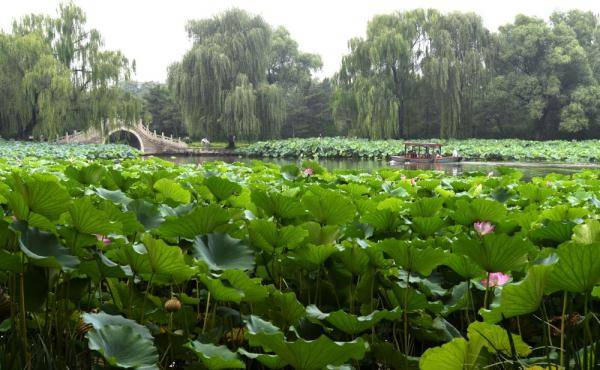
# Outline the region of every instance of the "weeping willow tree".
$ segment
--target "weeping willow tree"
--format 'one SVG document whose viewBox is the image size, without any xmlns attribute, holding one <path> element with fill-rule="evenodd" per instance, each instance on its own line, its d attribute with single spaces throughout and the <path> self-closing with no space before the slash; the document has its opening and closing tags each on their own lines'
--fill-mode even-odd
<svg viewBox="0 0 600 370">
<path fill-rule="evenodd" d="M 349 41 L 350 53 L 343 58 L 341 69 L 335 78 L 337 87 L 333 104 L 334 116 L 339 127 L 348 126 L 349 132 L 373 138 L 391 138 L 409 135 L 412 126 L 418 118 L 415 113 L 421 72 L 421 60 L 428 45 L 427 30 L 430 20 L 438 15 L 436 11 L 415 10 L 408 12 L 376 16 L 368 23 L 366 39 L 356 38 Z"/>
<path fill-rule="evenodd" d="M 100 125 L 103 120 L 114 118 L 122 118 L 132 121 L 136 120 L 142 107 L 123 93 L 117 85 L 119 81 L 128 79 L 135 66 L 121 52 L 104 50 L 101 35 L 97 30 L 86 28 L 86 17 L 82 9 L 71 3 L 59 5 L 57 18 L 38 15 L 28 15 L 14 22 L 11 34 L 0 34 L 0 132 L 2 136 L 21 138 L 32 136 L 53 136 L 76 129 L 83 130 L 92 125 Z"/>
<path fill-rule="evenodd" d="M 486 81 L 486 74 L 485 63 L 487 56 L 490 35 L 483 25 L 480 17 L 473 13 L 459 13 L 455 12 L 444 16 L 438 17 L 431 27 L 430 34 L 430 47 L 423 61 L 424 78 L 430 86 L 437 105 L 439 124 L 439 137 L 444 138 L 469 137 L 474 134 L 474 103 Z"/>
<path fill-rule="evenodd" d="M 190 21 L 186 27 L 189 36 L 193 41 L 193 46 L 184 56 L 182 60 L 170 66 L 168 82 L 182 108 L 183 114 L 191 136 L 196 138 L 204 136 L 222 138 L 228 135 L 235 135 L 240 138 L 250 139 L 275 137 L 279 134 L 286 112 L 282 88 L 275 83 L 269 83 L 267 76 L 272 39 L 272 29 L 260 16 L 253 16 L 239 9 L 233 9 L 210 19 Z"/>
<path fill-rule="evenodd" d="M 341 69 L 335 79 L 337 87 L 333 103 L 334 116 L 339 127 L 346 127 L 349 133 L 372 138 L 393 138 L 415 136 L 426 134 L 444 137 L 456 137 L 468 135 L 472 116 L 473 97 L 481 90 L 481 74 L 484 69 L 488 34 L 478 17 L 472 14 L 455 13 L 443 15 L 436 11 L 419 9 L 412 11 L 374 17 L 368 24 L 366 38 L 352 39 L 349 43 L 350 53 L 343 58 Z"/>
</svg>

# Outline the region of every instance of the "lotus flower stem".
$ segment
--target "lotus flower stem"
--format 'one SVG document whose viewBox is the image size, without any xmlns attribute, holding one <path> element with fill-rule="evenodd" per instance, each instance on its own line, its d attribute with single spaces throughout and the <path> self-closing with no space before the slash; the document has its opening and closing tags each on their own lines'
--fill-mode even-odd
<svg viewBox="0 0 600 370">
<path fill-rule="evenodd" d="M 564 356 L 565 348 L 564 350 L 565 330 L 565 318 L 567 306 L 567 299 L 568 295 L 567 291 L 564 291 L 563 298 L 563 303 L 561 319 L 560 336 L 561 334 L 560 341 L 560 367 L 564 369 Z"/>
<path fill-rule="evenodd" d="M 144 298 L 141 308 L 141 314 L 140 323 L 143 324 L 144 322 L 145 309 L 145 305 L 151 286 L 154 274 L 155 273 L 152 273 L 148 282 L 148 284 L 145 291 Z"/>
<path fill-rule="evenodd" d="M 206 323 L 207 325 L 209 311 L 211 294 L 209 290 L 207 297 L 207 300 L 204 317 L 203 325 L 202 329 L 202 333 L 204 333 L 206 329 Z"/>
<path fill-rule="evenodd" d="M 483 305 L 485 309 L 488 309 L 488 297 L 490 289 L 490 277 L 491 273 L 489 272 L 488 271 L 486 282 L 486 287 L 484 297 L 484 303 Z"/>
<path fill-rule="evenodd" d="M 27 369 L 31 369 L 31 357 L 29 351 L 27 337 L 26 316 L 25 303 L 24 275 L 22 271 L 19 275 L 19 288 L 20 292 L 19 301 L 19 311 L 20 319 L 21 333 L 23 344 L 23 349 L 25 356 L 27 364 Z"/>
</svg>

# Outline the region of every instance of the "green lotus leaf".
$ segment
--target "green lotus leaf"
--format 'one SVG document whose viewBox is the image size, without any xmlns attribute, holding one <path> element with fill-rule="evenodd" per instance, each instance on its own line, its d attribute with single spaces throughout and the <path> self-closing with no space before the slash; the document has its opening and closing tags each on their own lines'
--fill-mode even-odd
<svg viewBox="0 0 600 370">
<path fill-rule="evenodd" d="M 309 305 L 306 309 L 307 316 L 316 321 L 325 321 L 346 334 L 355 335 L 370 329 L 382 320 L 385 319 L 392 321 L 397 319 L 403 314 L 399 307 L 391 311 L 385 310 L 378 310 L 374 311 L 368 315 L 362 316 L 357 316 L 346 312 L 342 310 L 335 311 L 330 313 L 324 313 L 318 309 L 318 307 L 314 305 Z"/>
<path fill-rule="evenodd" d="M 106 214 L 109 219 L 122 226 L 122 231 L 123 235 L 131 235 L 136 233 L 140 233 L 144 231 L 144 226 L 139 222 L 135 213 L 130 211 L 124 211 L 120 208 L 111 202 L 105 201 L 99 205 L 99 208 Z"/>
<path fill-rule="evenodd" d="M 544 297 L 544 293 L 547 285 L 548 277 L 554 265 L 541 264 L 543 265 L 535 265 L 530 268 L 525 278 L 518 282 L 509 284 L 503 287 L 500 297 L 499 304 L 495 306 L 490 310 L 481 309 L 480 313 L 486 322 L 490 322 L 495 323 L 500 321 L 504 318 L 508 318 L 527 314 L 536 311 L 539 307 Z"/>
<path fill-rule="evenodd" d="M 240 360 L 238 355 L 234 352 L 230 351 L 226 346 L 219 346 L 209 343 L 202 343 L 198 341 L 194 341 L 189 343 L 184 346 L 194 352 L 206 368 L 211 370 L 230 369 L 241 369 L 245 368 L 244 362 Z"/>
<path fill-rule="evenodd" d="M 481 339 L 468 341 L 463 338 L 457 338 L 439 347 L 433 347 L 426 350 L 421 357 L 419 364 L 420 370 L 464 370 L 479 369 L 478 357 L 483 345 Z"/>
<path fill-rule="evenodd" d="M 14 216 L 21 220 L 27 220 L 29 217 L 29 207 L 24 197 L 20 193 L 12 191 L 13 192 L 8 192 L 4 193 L 4 197 L 6 198 L 9 208 L 12 212 Z"/>
<path fill-rule="evenodd" d="M 359 360 L 363 358 L 368 349 L 368 345 L 361 337 L 351 342 L 335 342 L 323 335 L 315 340 L 309 340 L 299 339 L 292 341 L 288 341 L 282 332 L 272 325 L 268 324 L 256 317 L 252 316 L 247 325 L 247 329 L 246 336 L 249 340 L 252 346 L 261 346 L 266 351 L 270 351 L 274 353 L 284 362 L 293 368 L 307 370 L 313 370 L 322 369 L 329 365 L 341 365 L 352 359 Z"/>
<path fill-rule="evenodd" d="M 276 249 L 294 249 L 302 243 L 308 235 L 308 231 L 300 227 L 291 225 L 280 228 L 273 222 L 265 219 L 255 219 L 250 222 L 248 226 L 249 235 L 253 246 L 255 246 L 267 252 L 271 253 Z"/>
<path fill-rule="evenodd" d="M 160 284 L 180 283 L 190 278 L 194 274 L 194 269 L 187 265 L 184 259 L 183 252 L 179 247 L 167 245 L 164 241 L 152 238 L 149 234 L 144 234 L 141 239 L 143 244 L 136 244 L 132 246 L 127 246 L 111 254 L 107 253 L 108 258 L 115 254 L 120 258 L 120 263 L 130 265 L 133 270 L 147 281 L 152 280 L 153 283 Z"/>
<path fill-rule="evenodd" d="M 573 221 L 584 217 L 589 214 L 589 211 L 583 208 L 570 207 L 569 205 L 558 205 L 548 209 L 544 210 L 541 214 L 540 218 L 555 221 Z"/>
<path fill-rule="evenodd" d="M 484 347 L 485 347 L 492 353 L 502 353 L 505 355 L 511 355 L 511 345 L 509 336 L 506 329 L 499 326 L 483 322 L 474 322 L 469 325 L 467 332 L 468 332 L 469 341 L 477 340 L 482 342 Z M 528 356 L 532 351 L 531 347 L 525 343 L 519 335 L 511 333 L 513 344 L 517 355 L 523 357 Z M 479 337 L 482 339 L 475 339 Z"/>
<path fill-rule="evenodd" d="M 160 212 L 158 206 L 142 199 L 133 200 L 127 204 L 127 210 L 133 212 L 138 220 L 144 227 L 146 231 L 152 229 L 159 227 L 164 221 L 164 219 Z"/>
<path fill-rule="evenodd" d="M 238 194 L 242 191 L 242 187 L 238 184 L 217 176 L 212 176 L 205 179 L 204 184 L 210 191 L 215 197 L 218 201 L 222 201 L 228 199 L 233 195 Z"/>
<path fill-rule="evenodd" d="M 444 264 L 449 267 L 455 272 L 464 278 L 469 280 L 484 275 L 485 271 L 476 263 L 467 256 L 452 253 L 447 255 L 446 259 Z"/>
<path fill-rule="evenodd" d="M 442 208 L 444 202 L 444 198 L 423 198 L 416 201 L 410 205 L 410 212 L 411 216 L 416 217 L 432 217 L 437 215 Z"/>
<path fill-rule="evenodd" d="M 96 313 L 82 313 L 82 319 L 84 323 L 91 324 L 95 329 L 100 330 L 109 325 L 118 326 L 124 326 L 131 327 L 135 333 L 139 335 L 143 338 L 152 341 L 153 339 L 152 335 L 147 327 L 139 324 L 135 321 L 124 317 L 120 315 L 111 315 L 104 312 L 100 312 Z"/>
<path fill-rule="evenodd" d="M 497 201 L 485 199 L 475 199 L 469 203 L 469 202 L 463 200 L 456 202 L 456 209 L 453 215 L 454 220 L 458 223 L 469 226 L 473 224 L 476 221 L 485 221 L 498 222 L 503 220 L 506 213 L 506 209 L 504 205 Z"/>
<path fill-rule="evenodd" d="M 79 198 L 72 203 L 69 209 L 72 225 L 79 232 L 85 234 L 93 234 L 106 235 L 118 232 L 123 228 L 119 224 L 111 221 L 105 213 L 95 207 L 91 202 L 89 198 Z"/>
<path fill-rule="evenodd" d="M 296 198 L 276 193 L 268 193 L 261 190 L 255 189 L 252 191 L 251 198 L 252 202 L 268 216 L 273 216 L 282 219 L 293 219 L 301 216 L 305 214 L 305 211 Z"/>
<path fill-rule="evenodd" d="M 438 313 L 442 310 L 443 306 L 440 302 L 429 302 L 424 294 L 415 289 L 402 287 L 400 284 L 395 284 L 387 295 L 393 306 L 400 307 L 408 312 L 414 312 L 425 309 L 434 313 Z"/>
<path fill-rule="evenodd" d="M 179 216 L 168 216 L 165 221 L 157 230 L 159 234 L 165 237 L 180 237 L 192 240 L 197 236 L 219 231 L 226 231 L 226 227 L 230 220 L 230 215 L 226 210 L 216 205 L 210 205 L 196 208 L 189 213 Z"/>
<path fill-rule="evenodd" d="M 412 228 L 419 234 L 424 237 L 428 237 L 431 236 L 442 229 L 445 225 L 445 221 L 439 217 L 435 216 L 431 217 L 414 217 L 412 220 Z"/>
<path fill-rule="evenodd" d="M 323 265 L 326 260 L 334 253 L 338 250 L 333 244 L 318 245 L 310 244 L 305 246 L 297 248 L 293 251 L 293 256 L 297 263 L 301 264 L 310 268 L 317 268 Z"/>
<path fill-rule="evenodd" d="M 379 210 L 368 211 L 361 216 L 361 221 L 370 225 L 374 228 L 376 232 L 380 232 L 384 233 L 389 232 L 393 232 L 397 231 L 400 226 L 404 224 L 404 221 L 399 217 L 398 212 L 387 209 Z"/>
<path fill-rule="evenodd" d="M 517 189 L 521 195 L 523 197 L 527 199 L 531 202 L 541 202 L 548 198 L 552 193 L 552 189 L 546 187 L 542 187 L 538 185 L 531 183 L 526 184 L 518 185 Z"/>
<path fill-rule="evenodd" d="M 0 249 L 0 271 L 21 272 L 23 268 L 22 260 L 20 256 L 15 254 L 12 254 L 5 250 Z"/>
<path fill-rule="evenodd" d="M 288 292 L 284 293 L 276 289 L 272 286 L 266 286 L 269 291 L 269 296 L 265 299 L 257 303 L 253 304 L 253 312 L 259 314 L 263 317 L 267 318 L 275 324 L 283 328 L 287 328 L 291 325 L 297 325 L 301 318 L 305 317 L 305 307 L 298 301 L 294 292 Z"/>
<path fill-rule="evenodd" d="M 550 220 L 551 221 L 545 222 L 541 226 L 530 231 L 530 236 L 532 240 L 540 242 L 549 241 L 557 243 L 561 243 L 571 239 L 573 228 L 575 224 L 571 222 L 567 222 Z"/>
<path fill-rule="evenodd" d="M 419 248 L 409 241 L 390 239 L 377 243 L 381 250 L 394 259 L 397 265 L 403 268 L 404 270 L 417 272 L 422 275 L 427 276 L 438 266 L 444 264 L 447 254 L 445 251 L 439 248 L 434 248 L 429 246 L 424 248 Z"/>
<path fill-rule="evenodd" d="M 80 168 L 76 168 L 73 166 L 68 166 L 64 171 L 65 175 L 74 180 L 82 184 L 87 185 L 97 185 L 102 179 L 106 172 L 106 169 L 102 166 L 93 162 L 90 166 L 84 166 Z"/>
<path fill-rule="evenodd" d="M 361 246 L 357 244 L 350 245 L 344 242 L 343 246 L 343 250 L 336 253 L 336 257 L 341 261 L 345 268 L 353 274 L 359 276 L 363 274 L 367 269 L 369 265 L 370 260 L 369 255 L 365 249 Z"/>
<path fill-rule="evenodd" d="M 572 239 L 576 242 L 582 244 L 590 244 L 600 242 L 600 222 L 597 220 L 588 220 L 583 224 L 581 224 L 574 227 Z"/>
<path fill-rule="evenodd" d="M 243 348 L 238 348 L 238 352 L 246 357 L 251 359 L 256 360 L 266 367 L 272 369 L 279 369 L 284 367 L 288 364 L 279 357 L 280 356 L 275 355 L 259 353 L 251 353 L 247 351 Z"/>
<path fill-rule="evenodd" d="M 191 202 L 191 193 L 180 184 L 174 180 L 166 178 L 162 178 L 155 182 L 153 186 L 154 190 L 161 194 L 165 199 L 170 199 L 178 203 L 186 204 Z"/>
<path fill-rule="evenodd" d="M 252 250 L 239 239 L 235 239 L 227 234 L 216 233 L 212 233 L 204 236 L 199 236 L 195 238 L 192 250 L 192 256 L 205 262 L 211 270 L 220 271 L 231 269 L 249 270 L 254 267 L 254 254 Z"/>
<path fill-rule="evenodd" d="M 230 301 L 238 303 L 242 301 L 251 303 L 255 303 L 265 299 L 268 295 L 268 289 L 261 284 L 261 278 L 251 278 L 240 270 L 227 270 L 220 275 L 219 279 L 212 279 L 207 276 L 201 276 L 201 280 L 217 300 L 224 301 Z"/>
<path fill-rule="evenodd" d="M 104 199 L 108 200 L 116 204 L 119 204 L 127 206 L 132 200 L 131 198 L 127 197 L 127 195 L 120 190 L 109 190 L 102 188 L 95 188 L 94 191 L 97 195 Z"/>
<path fill-rule="evenodd" d="M 589 293 L 596 285 L 600 284 L 600 243 L 586 244 L 581 244 L 570 242 L 566 242 L 557 249 L 558 260 L 549 276 L 548 283 L 551 291 L 563 290 L 576 293 Z M 587 238 L 582 238 L 585 240 L 591 240 Z"/>
<path fill-rule="evenodd" d="M 30 211 L 41 215 L 51 220 L 56 220 L 63 212 L 67 211 L 71 202 L 71 198 L 67 190 L 58 183 L 55 177 L 41 175 L 24 179 L 14 174 L 13 179 L 14 184 L 13 191 L 20 194 L 19 202 L 24 201 Z M 11 206 L 15 203 L 12 196 L 7 198 Z M 16 208 L 23 212 L 23 206 L 22 204 Z M 23 218 L 22 215 L 17 217 Z"/>
<path fill-rule="evenodd" d="M 406 370 L 419 370 L 419 357 L 408 356 L 396 349 L 392 343 L 386 342 L 380 342 L 378 343 L 371 344 L 371 351 L 378 363 L 382 364 L 385 369 Z"/>
<path fill-rule="evenodd" d="M 302 205 L 307 209 L 313 218 L 322 224 L 327 225 L 337 225 L 347 223 L 354 219 L 356 212 L 356 208 L 350 199 L 335 192 L 331 191 L 322 191 L 317 194 L 312 193 L 308 193 L 303 196 L 301 200 Z"/>
<path fill-rule="evenodd" d="M 308 236 L 305 240 L 306 243 L 311 243 L 316 245 L 321 244 L 330 244 L 335 243 L 340 236 L 340 230 L 339 226 L 335 225 L 328 225 L 322 226 L 315 222 L 309 221 L 298 226 L 308 231 Z"/>
<path fill-rule="evenodd" d="M 32 228 L 21 222 L 11 224 L 13 229 L 19 232 L 19 237 L 18 237 L 20 249 L 26 254 L 31 263 L 39 266 L 60 269 L 67 271 L 72 270 L 78 266 L 80 262 L 76 256 L 72 255 L 70 250 L 61 245 L 60 241 L 54 234 L 42 231 L 36 228 Z"/>
<path fill-rule="evenodd" d="M 152 341 L 143 337 L 130 326 L 110 325 L 106 325 L 99 329 L 94 328 L 86 334 L 89 349 L 99 352 L 110 365 L 121 368 L 140 369 L 148 370 L 151 369 L 159 369 L 157 365 L 158 359 L 158 352 Z"/>
<path fill-rule="evenodd" d="M 478 240 L 462 238 L 457 241 L 454 249 L 455 253 L 461 254 L 469 257 L 483 269 L 488 272 L 503 272 L 521 269 L 527 262 L 528 253 L 534 248 L 528 241 L 518 236 L 509 236 L 505 234 L 489 234 L 484 237 L 482 243 Z"/>
</svg>

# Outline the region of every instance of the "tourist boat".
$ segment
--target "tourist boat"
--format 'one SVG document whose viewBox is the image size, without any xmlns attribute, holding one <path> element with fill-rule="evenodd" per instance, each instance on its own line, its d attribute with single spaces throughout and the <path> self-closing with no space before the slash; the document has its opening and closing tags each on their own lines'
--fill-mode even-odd
<svg viewBox="0 0 600 370">
<path fill-rule="evenodd" d="M 399 163 L 403 163 L 407 162 L 412 163 L 453 163 L 462 161 L 462 157 L 458 156 L 442 156 L 442 144 L 436 143 L 424 143 L 404 142 L 404 155 L 398 156 L 391 156 L 391 161 Z"/>
</svg>

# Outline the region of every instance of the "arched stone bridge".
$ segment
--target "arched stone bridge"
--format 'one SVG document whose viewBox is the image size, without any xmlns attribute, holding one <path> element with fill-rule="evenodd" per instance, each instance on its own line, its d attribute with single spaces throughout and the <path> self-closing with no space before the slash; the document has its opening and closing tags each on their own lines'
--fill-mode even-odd
<svg viewBox="0 0 600 370">
<path fill-rule="evenodd" d="M 136 138 L 138 145 L 134 145 L 144 154 L 169 154 L 184 153 L 188 152 L 188 145 L 179 138 L 168 137 L 163 134 L 158 134 L 154 131 L 149 130 L 140 120 L 135 124 L 126 124 L 122 122 L 114 122 L 110 124 L 104 125 L 104 129 L 100 129 L 92 127 L 85 131 L 71 133 L 57 139 L 57 143 L 103 144 L 108 142 L 110 136 L 118 132 L 128 132 Z"/>
</svg>

